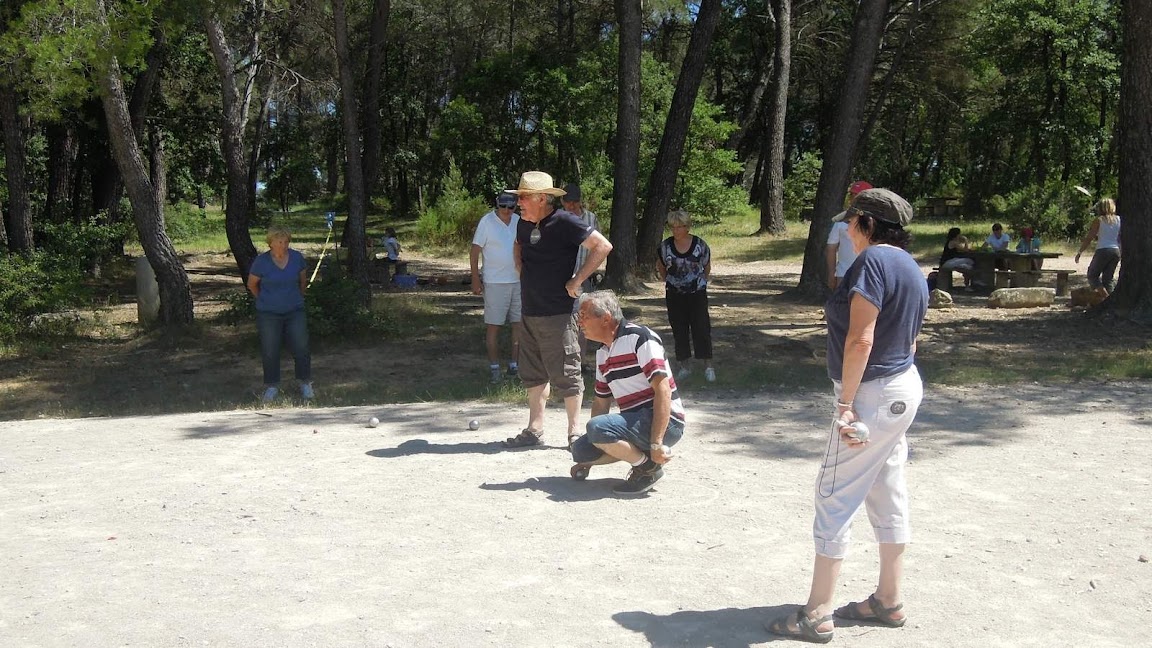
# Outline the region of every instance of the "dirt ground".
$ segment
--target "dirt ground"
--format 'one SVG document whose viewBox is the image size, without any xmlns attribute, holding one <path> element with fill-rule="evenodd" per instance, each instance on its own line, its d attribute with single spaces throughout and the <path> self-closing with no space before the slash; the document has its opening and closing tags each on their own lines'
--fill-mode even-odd
<svg viewBox="0 0 1152 648">
<path fill-rule="evenodd" d="M 630 646 L 745 647 L 773 642 L 761 623 L 805 599 L 810 575 L 813 482 L 826 443 L 831 397 L 823 378 L 821 310 L 783 298 L 800 271 L 794 264 L 717 264 L 712 298 L 720 379 L 714 385 L 686 380 L 683 391 L 691 425 L 664 480 L 644 499 L 620 500 L 610 490 L 627 472 L 618 465 L 595 468 L 587 483 L 570 480 L 568 455 L 557 447 L 503 452 L 495 442 L 523 427 L 525 407 L 478 398 L 340 407 L 337 390 L 358 382 L 436 382 L 434 366 L 478 362 L 480 338 L 425 330 L 414 340 L 387 340 L 315 355 L 320 401 L 310 408 L 253 409 L 260 368 L 248 332 L 215 326 L 178 346 L 132 332 L 132 303 L 105 311 L 107 340 L 45 351 L 34 361 L 0 363 L 0 646 Z M 919 347 L 929 389 L 911 436 L 914 541 L 907 555 L 906 597 L 909 625 L 899 630 L 850 625 L 838 628 L 836 644 L 858 646 L 1142 646 L 1152 619 L 1152 457 L 1146 383 L 1082 381 L 981 388 L 941 386 L 941 378 L 972 364 L 1057 363 L 1098 348 L 1101 327 L 1064 307 L 1002 312 L 981 307 L 982 296 L 959 295 L 959 309 L 931 312 Z M 863 515 L 838 593 L 839 603 L 866 597 L 874 582 L 878 557 Z M 226 258 L 192 259 L 199 318 L 221 307 L 203 297 L 233 287 Z M 430 298 L 479 323 L 479 300 L 452 283 L 422 289 Z M 667 332 L 656 287 L 630 304 L 637 318 Z M 1108 342 L 1140 346 L 1144 331 L 1109 331 Z M 561 412 L 550 410 L 547 441 L 560 446 Z M 429 275 L 452 276 L 461 266 L 428 260 Z M 199 406 L 184 393 L 216 394 Z M 60 412 L 90 412 L 95 418 L 60 418 Z M 391 402 L 381 386 L 369 402 Z"/>
<path fill-rule="evenodd" d="M 588 482 L 571 481 L 567 454 L 556 446 L 504 452 L 494 443 L 523 425 L 523 408 L 477 402 L 435 403 L 350 408 L 253 410 L 143 417 L 33 420 L 0 424 L 0 646 L 630 646 L 745 647 L 773 642 L 760 624 L 805 599 L 810 572 L 813 483 L 826 440 L 830 394 L 763 393 L 687 399 L 691 426 L 664 478 L 647 498 L 621 501 L 610 490 L 626 471 L 618 465 L 595 468 Z M 1146 384 L 1107 384 L 1076 392 L 1042 385 L 1003 390 L 932 388 L 911 433 L 914 541 L 908 549 L 905 597 L 910 623 L 900 630 L 849 625 L 838 628 L 835 644 L 857 646 L 1142 646 L 1152 621 L 1152 466 Z M 861 515 L 837 597 L 842 602 L 865 597 L 874 583 L 877 559 L 866 518 Z M 549 413 L 547 441 L 561 444 L 562 413 Z M 370 415 L 382 419 L 379 428 L 365 427 Z M 470 418 L 483 424 L 476 432 L 465 429 Z"/>
</svg>

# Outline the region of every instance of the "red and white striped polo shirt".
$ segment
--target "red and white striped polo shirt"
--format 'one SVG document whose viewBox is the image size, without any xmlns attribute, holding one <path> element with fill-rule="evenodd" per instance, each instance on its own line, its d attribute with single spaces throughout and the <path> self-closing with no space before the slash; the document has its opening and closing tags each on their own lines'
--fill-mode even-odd
<svg viewBox="0 0 1152 648">
<path fill-rule="evenodd" d="M 602 346 L 596 354 L 595 394 L 601 398 L 614 398 L 621 412 L 653 407 L 654 392 L 650 381 L 657 375 L 666 376 L 671 390 L 671 417 L 685 423 L 685 414 L 675 381 L 667 365 L 664 348 L 660 336 L 647 327 L 624 321 L 619 325 L 613 342 L 608 346 Z"/>
</svg>

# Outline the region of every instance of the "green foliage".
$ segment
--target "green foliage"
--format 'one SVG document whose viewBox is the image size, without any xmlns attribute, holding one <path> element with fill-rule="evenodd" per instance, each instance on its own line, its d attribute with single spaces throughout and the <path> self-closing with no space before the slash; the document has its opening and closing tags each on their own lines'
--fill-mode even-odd
<svg viewBox="0 0 1152 648">
<path fill-rule="evenodd" d="M 153 41 L 151 31 L 156 2 L 106 2 L 106 20 L 102 19 L 95 0 L 31 0 L 21 5 L 19 17 L 0 38 L 0 59 L 18 59 L 22 65 L 18 86 L 29 93 L 30 106 L 35 115 L 51 118 L 57 117 L 64 108 L 76 106 L 98 93 L 96 79 L 114 55 L 126 74 L 140 67 Z"/>
<path fill-rule="evenodd" d="M 0 341 L 10 341 L 19 336 L 46 332 L 43 327 L 52 320 L 38 320 L 38 316 L 54 312 L 78 301 L 79 296 L 83 294 L 82 275 L 78 264 L 44 252 L 36 252 L 26 255 L 15 254 L 0 256 Z"/>
<path fill-rule="evenodd" d="M 83 272 L 94 266 L 99 260 L 120 247 L 135 231 L 131 223 L 131 208 L 123 208 L 121 212 L 127 214 L 126 220 L 113 224 L 109 224 L 96 217 L 80 223 L 46 223 L 42 225 L 42 248 L 51 266 L 66 275 L 72 272 Z"/>
<path fill-rule="evenodd" d="M 194 205 L 187 203 L 179 203 L 165 207 L 165 220 L 166 230 L 171 240 L 178 244 L 224 232 L 224 225 L 222 220 L 208 218 L 206 213 Z"/>
<path fill-rule="evenodd" d="M 814 204 L 822 166 L 822 159 L 816 152 L 808 152 L 803 154 L 793 166 L 792 171 L 784 180 L 784 202 L 786 218 L 799 219 L 802 210 L 809 208 Z"/>
<path fill-rule="evenodd" d="M 1076 237 L 1082 235 L 1093 217 L 1089 209 L 1088 199 L 1068 185 L 1052 182 L 1042 186 L 1031 185 L 1010 193 L 1006 196 L 996 196 L 988 202 L 990 211 L 1010 229 L 1018 231 L 1021 227 L 1033 227 L 1041 237 Z"/>
<path fill-rule="evenodd" d="M 735 124 L 722 120 L 719 107 L 699 98 L 694 107 L 691 126 L 685 145 L 683 162 L 673 196 L 673 204 L 691 213 L 702 222 L 718 221 L 745 211 L 747 203 L 747 196 L 741 187 L 731 185 L 728 179 L 741 172 L 742 166 L 735 156 L 735 152 L 723 147 L 723 143 L 735 128 Z"/>
<path fill-rule="evenodd" d="M 443 182 L 444 188 L 436 203 L 422 212 L 416 224 L 416 232 L 422 243 L 434 246 L 452 246 L 470 240 L 478 222 L 490 208 L 484 199 L 471 195 L 464 186 L 461 172 L 455 163 L 451 163 L 448 173 Z"/>
</svg>

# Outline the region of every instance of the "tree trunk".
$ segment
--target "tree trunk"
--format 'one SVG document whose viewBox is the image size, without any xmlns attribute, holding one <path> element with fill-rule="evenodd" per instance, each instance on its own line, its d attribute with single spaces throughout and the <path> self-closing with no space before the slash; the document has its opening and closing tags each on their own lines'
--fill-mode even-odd
<svg viewBox="0 0 1152 648">
<path fill-rule="evenodd" d="M 1142 322 L 1152 322 L 1152 113 L 1147 109 L 1152 103 L 1152 3 L 1129 0 L 1122 7 L 1123 42 L 1121 60 L 1121 79 L 1119 115 L 1119 211 L 1122 215 L 1121 244 L 1123 254 L 1116 291 L 1104 302 L 1104 308 Z"/>
<path fill-rule="evenodd" d="M 163 207 L 167 202 L 168 190 L 163 136 L 158 128 L 149 128 L 149 175 L 156 193 L 158 203 Z"/>
<path fill-rule="evenodd" d="M 48 146 L 48 181 L 45 202 L 44 217 L 53 222 L 66 222 L 68 214 L 65 210 L 72 197 L 75 170 L 78 152 L 78 144 L 74 126 L 70 124 L 55 123 L 47 125 L 46 134 Z"/>
<path fill-rule="evenodd" d="M 760 227 L 757 234 L 779 235 L 785 232 L 783 177 L 785 130 L 790 73 L 791 47 L 791 0 L 770 0 L 775 27 L 775 43 L 772 68 L 769 102 L 765 112 L 766 122 L 761 158 L 765 160 L 765 171 L 762 176 L 761 207 Z"/>
<path fill-rule="evenodd" d="M 669 205 L 682 162 L 684 145 L 690 127 L 692 114 L 713 36 L 721 14 L 721 0 L 702 0 L 684 61 L 679 76 L 649 184 L 645 208 L 638 238 L 638 260 L 642 268 L 653 269 L 658 248 L 663 237 Z"/>
<path fill-rule="evenodd" d="M 375 196 L 379 186 L 380 172 L 381 141 L 382 137 L 379 111 L 386 38 L 390 8 L 390 0 L 375 0 L 370 32 L 365 93 L 363 104 L 364 146 L 363 160 L 364 188 L 367 198 Z"/>
<path fill-rule="evenodd" d="M 614 157 L 614 179 L 610 237 L 614 248 L 607 261 L 606 278 L 608 286 L 624 292 L 637 292 L 644 287 L 637 277 L 636 236 L 636 217 L 640 136 L 640 113 L 642 30 L 641 0 L 613 0 L 619 28 L 617 126 Z"/>
<path fill-rule="evenodd" d="M 350 276 L 364 287 L 364 299 L 370 299 L 370 269 L 367 263 L 365 197 L 360 137 L 355 92 L 355 82 L 350 55 L 347 22 L 344 0 L 332 0 L 337 61 L 340 83 L 343 129 L 346 153 L 346 177 L 349 211 L 346 226 Z"/>
<path fill-rule="evenodd" d="M 28 252 L 34 248 L 32 221 L 26 172 L 26 156 L 24 128 L 20 122 L 17 97 L 14 89 L 6 83 L 0 82 L 0 121 L 2 125 L 4 144 L 4 157 L 8 191 L 9 208 L 8 212 L 7 241 L 8 249 L 14 252 Z"/>
<path fill-rule="evenodd" d="M 133 208 L 134 218 L 140 241 L 158 282 L 161 303 L 159 317 L 161 323 L 167 326 L 191 323 L 193 319 L 193 306 L 188 277 L 164 228 L 163 210 L 148 176 L 148 170 L 134 133 L 118 60 L 113 55 L 107 63 L 108 68 L 99 75 L 110 143 Z M 101 0 L 97 5 L 100 20 L 107 26 L 105 0 Z"/>
<path fill-rule="evenodd" d="M 801 296 L 814 299 L 823 298 L 827 292 L 825 251 L 827 237 L 831 227 L 830 219 L 841 210 L 853 163 L 871 78 L 878 49 L 885 25 L 888 0 L 861 0 L 854 19 L 853 33 L 845 65 L 845 74 L 833 124 L 832 134 L 824 151 L 824 160 L 816 196 L 812 221 L 807 241 L 801 277 L 797 289 Z"/>
<path fill-rule="evenodd" d="M 257 253 L 249 231 L 249 219 L 252 206 L 249 202 L 248 179 L 248 170 L 245 163 L 243 136 L 247 118 L 248 100 L 241 96 L 234 71 L 235 65 L 221 24 L 215 15 L 205 11 L 202 18 L 221 82 L 221 148 L 227 171 L 227 192 L 225 212 L 225 228 L 228 241 L 243 282 L 247 282 L 248 270 Z M 250 66 L 249 75 L 244 84 L 245 92 L 250 92 L 255 66 Z"/>
</svg>

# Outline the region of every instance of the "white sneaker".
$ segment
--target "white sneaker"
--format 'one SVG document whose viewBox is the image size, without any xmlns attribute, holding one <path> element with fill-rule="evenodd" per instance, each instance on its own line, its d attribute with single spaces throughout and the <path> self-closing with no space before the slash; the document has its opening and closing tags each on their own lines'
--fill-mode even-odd
<svg viewBox="0 0 1152 648">
<path fill-rule="evenodd" d="M 301 391 L 301 395 L 304 400 L 312 400 L 315 396 L 314 390 L 311 382 L 304 382 L 300 384 Z"/>
<path fill-rule="evenodd" d="M 676 380 L 684 380 L 688 378 L 692 373 L 691 368 L 687 366 L 683 366 L 675 375 Z"/>
<path fill-rule="evenodd" d="M 498 384 L 502 382 L 502 376 L 501 371 L 499 366 L 491 366 L 490 369 L 490 384 Z"/>
<path fill-rule="evenodd" d="M 277 386 L 268 386 L 263 393 L 261 398 L 262 402 L 267 403 L 274 401 L 279 395 L 279 390 Z"/>
<path fill-rule="evenodd" d="M 705 377 L 706 381 L 711 382 L 715 382 L 716 376 L 714 369 L 712 367 L 708 367 L 705 371 Z"/>
</svg>

